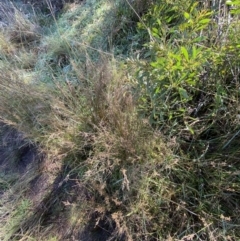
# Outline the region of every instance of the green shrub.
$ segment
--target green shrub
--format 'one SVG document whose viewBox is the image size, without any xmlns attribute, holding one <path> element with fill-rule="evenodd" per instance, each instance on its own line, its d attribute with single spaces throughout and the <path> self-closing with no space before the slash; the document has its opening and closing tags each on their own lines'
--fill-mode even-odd
<svg viewBox="0 0 240 241">
<path fill-rule="evenodd" d="M 142 92 L 141 101 L 141 112 L 151 116 L 151 123 L 164 127 L 179 125 L 181 129 L 187 130 L 191 135 L 204 133 L 211 125 L 209 121 L 215 122 L 219 117 L 219 113 L 225 109 L 226 110 L 228 99 L 237 99 L 238 93 L 231 83 L 226 83 L 226 72 L 233 78 L 232 73 L 233 65 L 237 66 L 236 59 L 233 55 L 229 61 L 230 53 L 226 48 L 221 45 L 208 45 L 213 40 L 208 38 L 210 29 L 215 26 L 211 11 L 197 8 L 197 3 L 185 4 L 183 9 L 182 5 L 179 6 L 177 2 L 169 4 L 161 2 L 149 11 L 145 18 L 144 25 L 140 24 L 140 28 L 147 26 L 151 38 L 148 44 L 149 49 L 148 53 L 149 61 L 142 61 L 137 76 L 139 85 Z M 231 68 L 226 62 L 231 63 Z M 198 122 L 202 122 L 201 128 Z M 239 49 L 233 47 L 234 51 Z"/>
<path fill-rule="evenodd" d="M 219 240 L 227 234 L 238 237 L 239 233 L 228 225 L 227 229 L 222 225 L 240 224 L 234 213 L 240 209 L 237 204 L 233 210 L 224 202 L 230 179 L 233 183 L 232 194 L 238 195 L 238 181 L 232 175 L 239 166 L 232 158 L 238 156 L 236 148 L 239 125 L 238 115 L 239 97 L 239 46 L 236 41 L 239 39 L 238 16 L 233 14 L 231 21 L 227 21 L 227 15 L 223 16 L 218 12 L 217 8 L 209 9 L 199 5 L 197 1 L 186 2 L 176 1 L 158 1 L 143 18 L 138 30 L 149 34 L 145 45 L 148 49 L 144 51 L 145 60 L 140 60 L 136 78 L 139 89 L 139 113 L 143 116 L 149 118 L 151 126 L 160 130 L 168 136 L 176 138 L 179 145 L 178 152 L 181 156 L 179 164 L 171 173 L 173 181 L 179 188 L 172 200 L 180 205 L 182 199 L 187 210 L 192 210 L 196 214 L 187 213 L 188 223 L 182 220 L 183 226 L 175 230 L 168 226 L 170 233 L 175 233 L 179 239 L 184 240 L 184 236 L 193 235 L 196 239 Z M 198 223 L 200 228 L 191 228 L 191 222 Z M 236 203 L 236 199 L 231 195 L 231 202 Z M 213 230 L 216 226 L 216 233 L 214 239 Z M 187 231 L 180 231 L 184 227 Z M 229 207 L 224 209 L 223 204 Z M 217 204 L 210 207 L 213 202 Z M 222 163 L 227 162 L 227 167 Z M 219 187 L 216 183 L 221 183 Z"/>
</svg>

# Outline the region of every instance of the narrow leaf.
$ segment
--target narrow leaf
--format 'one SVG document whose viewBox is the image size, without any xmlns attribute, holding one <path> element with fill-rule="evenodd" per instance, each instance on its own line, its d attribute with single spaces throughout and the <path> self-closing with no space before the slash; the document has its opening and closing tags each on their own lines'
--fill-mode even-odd
<svg viewBox="0 0 240 241">
<path fill-rule="evenodd" d="M 203 19 L 198 22 L 201 24 L 206 24 L 210 22 L 212 20 L 208 19 Z"/>
<path fill-rule="evenodd" d="M 195 46 L 193 46 L 192 49 L 192 57 L 194 60 L 197 56 L 197 50 Z"/>
<path fill-rule="evenodd" d="M 181 47 L 181 51 L 187 61 L 188 59 L 189 61 L 189 57 L 187 49 L 185 47 Z"/>
<path fill-rule="evenodd" d="M 190 14 L 186 12 L 184 12 L 184 16 L 187 20 L 190 19 Z"/>
<path fill-rule="evenodd" d="M 179 88 L 178 90 L 181 97 L 184 99 L 188 100 L 190 98 L 186 90 L 182 88 Z"/>
</svg>

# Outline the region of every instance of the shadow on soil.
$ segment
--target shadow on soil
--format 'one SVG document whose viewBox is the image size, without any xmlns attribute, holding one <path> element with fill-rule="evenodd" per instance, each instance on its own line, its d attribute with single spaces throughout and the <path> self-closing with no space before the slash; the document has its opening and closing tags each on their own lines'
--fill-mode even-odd
<svg viewBox="0 0 240 241">
<path fill-rule="evenodd" d="M 115 223 L 109 218 L 97 211 L 96 203 L 94 205 L 94 194 L 82 183 L 78 173 L 74 172 L 66 165 L 62 165 L 58 172 L 54 174 L 45 171 L 46 161 L 44 155 L 40 153 L 38 147 L 25 138 L 24 135 L 13 128 L 0 122 L 0 173 L 4 175 L 15 176 L 16 178 L 15 182 L 24 182 L 24 196 L 32 201 L 34 209 L 31 216 L 20 225 L 18 232 L 27 233 L 33 233 L 34 236 L 39 235 L 33 230 L 38 230 L 38 232 L 43 232 L 48 229 L 49 234 L 57 234 L 58 240 L 64 241 L 68 240 L 95 241 L 102 241 L 113 240 L 112 235 L 116 227 Z M 6 190 L 1 190 L 0 186 L 0 200 L 2 195 Z M 82 217 L 83 213 L 88 215 Z"/>
</svg>

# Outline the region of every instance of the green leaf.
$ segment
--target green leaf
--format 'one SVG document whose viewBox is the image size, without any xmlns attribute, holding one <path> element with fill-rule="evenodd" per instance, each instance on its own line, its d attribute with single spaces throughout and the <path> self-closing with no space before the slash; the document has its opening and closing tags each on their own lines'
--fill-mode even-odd
<svg viewBox="0 0 240 241">
<path fill-rule="evenodd" d="M 186 127 L 189 132 L 193 135 L 194 135 L 194 131 L 190 126 L 186 124 Z"/>
<path fill-rule="evenodd" d="M 180 87 L 178 90 L 181 97 L 182 98 L 187 100 L 190 99 L 190 98 L 186 90 Z"/>
<path fill-rule="evenodd" d="M 212 20 L 208 19 L 203 19 L 199 21 L 199 24 L 206 24 L 210 22 Z"/>
<path fill-rule="evenodd" d="M 233 5 L 233 1 L 229 0 L 227 0 L 226 3 L 228 5 Z"/>
<path fill-rule="evenodd" d="M 193 13 L 195 11 L 198 4 L 198 2 L 196 2 L 191 6 L 190 11 L 190 13 Z"/>
<path fill-rule="evenodd" d="M 155 91 L 155 95 L 156 94 L 160 93 L 160 87 L 157 87 Z"/>
<path fill-rule="evenodd" d="M 155 37 L 159 37 L 159 32 L 157 28 L 153 27 L 152 30 L 152 35 Z"/>
<path fill-rule="evenodd" d="M 193 46 L 192 49 L 192 57 L 194 60 L 197 56 L 197 50 L 195 46 Z"/>
<path fill-rule="evenodd" d="M 227 0 L 229 1 L 226 1 L 227 6 L 228 5 L 231 5 L 240 6 L 240 1 L 239 0 L 233 1 Z"/>
<path fill-rule="evenodd" d="M 184 16 L 186 19 L 190 19 L 190 14 L 186 12 L 184 12 Z"/>
<path fill-rule="evenodd" d="M 152 32 L 158 34 L 158 29 L 154 27 L 152 28 Z"/>
<path fill-rule="evenodd" d="M 205 40 L 207 38 L 203 36 L 198 36 L 200 37 L 195 38 L 193 42 L 198 43 Z"/>
<path fill-rule="evenodd" d="M 151 56 L 151 52 L 149 51 L 148 51 L 144 54 L 144 58 L 147 58 Z"/>
<path fill-rule="evenodd" d="M 185 59 L 189 61 L 189 57 L 187 49 L 185 47 L 181 47 L 181 51 L 185 58 Z"/>
</svg>

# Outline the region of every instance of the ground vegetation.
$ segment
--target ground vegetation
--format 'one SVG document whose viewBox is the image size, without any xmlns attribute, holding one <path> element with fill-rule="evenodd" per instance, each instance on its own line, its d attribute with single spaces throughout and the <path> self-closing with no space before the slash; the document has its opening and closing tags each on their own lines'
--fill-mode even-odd
<svg viewBox="0 0 240 241">
<path fill-rule="evenodd" d="M 240 1 L 141 0 L 137 1 L 126 0 L 44 1 L 16 1 L 0 2 L 0 240 L 93 241 L 151 241 L 155 240 L 164 241 L 234 241 L 240 239 L 240 202 L 239 139 L 240 115 L 239 111 L 240 65 L 240 27 L 239 23 Z"/>
</svg>

